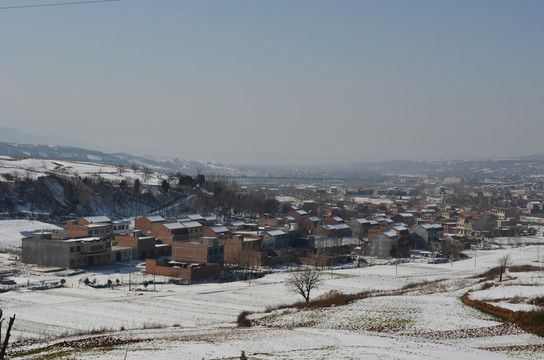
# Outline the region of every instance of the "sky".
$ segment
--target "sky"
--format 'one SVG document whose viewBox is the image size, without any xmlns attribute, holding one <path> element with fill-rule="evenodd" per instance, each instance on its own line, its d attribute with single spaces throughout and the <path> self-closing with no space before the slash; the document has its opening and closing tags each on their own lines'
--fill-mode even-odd
<svg viewBox="0 0 544 360">
<path fill-rule="evenodd" d="M 407 159 L 460 159 L 495 158 L 544 153 L 542 146 L 544 129 L 544 1 L 460 0 L 367 1 L 277 0 L 129 0 L 61 6 L 6 8 L 12 6 L 59 3 L 65 0 L 0 0 L 0 125 L 32 134 L 62 136 L 106 152 L 122 151 L 137 155 L 166 155 L 188 160 L 210 160 L 236 164 L 326 164 Z"/>
</svg>

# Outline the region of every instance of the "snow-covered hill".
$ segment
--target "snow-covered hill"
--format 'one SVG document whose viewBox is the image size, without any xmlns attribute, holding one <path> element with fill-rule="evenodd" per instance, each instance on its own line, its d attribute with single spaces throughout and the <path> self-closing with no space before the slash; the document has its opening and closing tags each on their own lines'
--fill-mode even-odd
<svg viewBox="0 0 544 360">
<path fill-rule="evenodd" d="M 15 158 L 27 158 L 44 159 L 60 161 L 83 162 L 90 162 L 103 165 L 119 165 L 127 167 L 136 166 L 166 173 L 182 173 L 192 175 L 199 173 L 206 174 L 232 174 L 236 173 L 236 169 L 216 162 L 204 161 L 191 161 L 163 156 L 136 156 L 122 153 L 110 154 L 97 151 L 74 147 L 62 146 L 19 144 L 6 142 L 0 142 L 0 155 L 9 156 Z"/>
<path fill-rule="evenodd" d="M 15 158 L 7 156 L 0 156 L 0 216 L 4 218 L 28 218 L 45 220 L 55 222 L 62 222 L 67 219 L 81 216 L 106 215 L 114 219 L 135 216 L 159 210 L 164 207 L 172 208 L 176 206 L 187 207 L 185 202 L 187 195 L 181 190 L 169 186 L 177 184 L 177 178 L 147 168 L 107 165 L 88 162 L 64 161 L 46 159 L 24 158 Z M 168 190 L 162 189 L 163 182 L 168 182 Z"/>
</svg>

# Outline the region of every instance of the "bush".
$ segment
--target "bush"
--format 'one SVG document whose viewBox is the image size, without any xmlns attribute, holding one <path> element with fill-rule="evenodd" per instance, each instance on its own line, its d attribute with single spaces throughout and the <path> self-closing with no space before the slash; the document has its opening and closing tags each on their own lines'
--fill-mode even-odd
<svg viewBox="0 0 544 360">
<path fill-rule="evenodd" d="M 528 300 L 528 304 L 538 306 L 544 306 L 544 298 L 543 296 L 539 296 Z"/>
<path fill-rule="evenodd" d="M 247 320 L 247 316 L 251 314 L 251 313 L 247 311 L 242 311 L 244 312 L 240 313 L 237 319 L 237 323 L 238 327 L 251 327 L 251 322 L 248 318 Z"/>
<path fill-rule="evenodd" d="M 536 333 L 540 333 L 544 332 L 544 309 L 539 311 L 521 312 L 515 312 L 510 320 L 515 323 L 523 329 L 530 332 Z"/>
<path fill-rule="evenodd" d="M 540 267 L 532 265 L 517 265 L 509 267 L 509 271 L 512 272 L 531 272 L 542 271 L 542 267 Z"/>
<path fill-rule="evenodd" d="M 483 278 L 486 280 L 492 280 L 499 276 L 501 273 L 501 268 L 499 267 L 495 267 L 479 275 L 474 276 L 474 278 Z"/>
</svg>

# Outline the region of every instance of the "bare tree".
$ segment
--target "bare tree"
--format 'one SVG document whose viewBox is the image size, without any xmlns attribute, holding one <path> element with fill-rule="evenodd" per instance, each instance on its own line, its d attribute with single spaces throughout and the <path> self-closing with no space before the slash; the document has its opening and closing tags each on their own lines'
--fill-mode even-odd
<svg viewBox="0 0 544 360">
<path fill-rule="evenodd" d="M 500 273 L 499 282 L 502 282 L 503 273 L 504 273 L 507 267 L 510 263 L 510 258 L 509 254 L 507 254 L 498 259 L 498 263 L 500 267 Z"/>
<path fill-rule="evenodd" d="M 304 297 L 305 300 L 308 304 L 310 297 L 310 292 L 321 284 L 321 274 L 316 270 L 312 268 L 307 268 L 300 271 L 293 272 L 286 281 L 286 285 L 291 292 L 299 294 Z"/>
<path fill-rule="evenodd" d="M 0 350 L 0 359 L 5 359 L 5 356 L 10 336 L 12 327 L 15 320 L 15 313 L 12 318 L 10 316 L 9 323 L 3 343 Z M 0 328 L 1 330 L 1 326 L 5 319 L 3 317 L 3 313 L 1 309 L 0 311 Z M 0 336 L 1 338 L 1 333 Z"/>
</svg>

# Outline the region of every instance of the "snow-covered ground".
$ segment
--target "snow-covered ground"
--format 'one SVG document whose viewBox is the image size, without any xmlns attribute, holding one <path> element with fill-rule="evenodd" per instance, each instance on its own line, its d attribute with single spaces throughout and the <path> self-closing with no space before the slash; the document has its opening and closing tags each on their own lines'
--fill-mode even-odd
<svg viewBox="0 0 544 360">
<path fill-rule="evenodd" d="M 447 264 L 407 263 L 335 270 L 322 272 L 323 284 L 311 294 L 312 299 L 331 290 L 349 293 L 398 290 L 409 284 L 430 282 L 410 289 L 404 294 L 374 297 L 356 301 L 348 305 L 316 310 L 275 310 L 267 313 L 267 308 L 302 300 L 299 296 L 288 292 L 284 283 L 289 274 L 284 268 L 257 280 L 226 283 L 206 283 L 184 286 L 169 284 L 166 278 L 142 274 L 142 264 L 135 264 L 130 274 L 128 264 L 88 269 L 85 273 L 62 272 L 45 272 L 43 268 L 18 263 L 8 255 L 0 255 L 0 268 L 20 285 L 19 289 L 0 294 L 0 307 L 6 316 L 17 314 L 10 349 L 26 360 L 49 354 L 72 359 L 173 359 L 239 359 L 242 350 L 251 359 L 510 359 L 514 358 L 533 359 L 544 358 L 544 339 L 462 304 L 459 297 L 470 289 L 479 300 L 505 301 L 508 296 L 531 297 L 542 295 L 544 273 L 538 271 L 523 273 L 507 273 L 502 283 L 484 290 L 475 275 L 497 266 L 499 257 L 509 253 L 512 265 L 536 264 L 537 245 L 523 247 L 476 251 L 476 258 Z M 242 311 L 254 312 L 250 316 L 258 325 L 250 328 L 236 328 L 236 319 Z M 83 284 L 85 277 L 99 285 L 113 282 L 113 288 L 94 288 Z M 42 290 L 32 290 L 41 285 L 58 283 L 65 279 L 64 287 Z M 153 280 L 158 283 L 145 288 L 141 283 Z M 129 278 L 135 290 L 129 290 Z M 40 340 L 30 344 L 29 339 Z M 92 336 L 88 332 L 101 332 Z"/>
<path fill-rule="evenodd" d="M 63 229 L 55 225 L 50 224 L 38 221 L 24 220 L 0 220 L 0 251 L 11 250 L 15 248 L 21 247 L 21 239 L 24 237 L 32 236 L 32 233 L 38 232 L 43 230 L 46 231 L 63 231 Z"/>
</svg>

